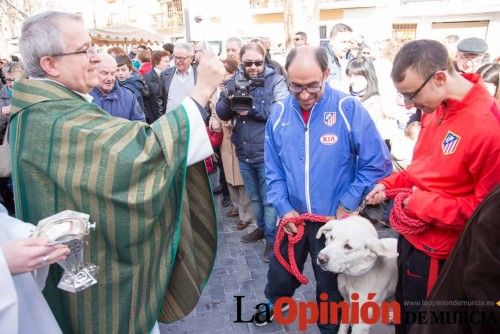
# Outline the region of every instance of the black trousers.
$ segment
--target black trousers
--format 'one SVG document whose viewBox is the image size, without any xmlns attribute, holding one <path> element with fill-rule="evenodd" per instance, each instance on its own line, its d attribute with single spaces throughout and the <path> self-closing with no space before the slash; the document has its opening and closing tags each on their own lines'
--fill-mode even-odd
<svg viewBox="0 0 500 334">
<path fill-rule="evenodd" d="M 295 258 L 298 268 L 302 272 L 309 253 L 311 255 L 312 265 L 316 282 L 316 302 L 320 302 L 320 294 L 324 292 L 328 294 L 328 302 L 341 302 L 343 299 L 338 289 L 337 280 L 337 276 L 330 272 L 322 270 L 316 262 L 318 254 L 325 246 L 325 241 L 324 236 L 320 239 L 316 239 L 316 233 L 323 224 L 307 222 L 305 226 L 304 234 L 302 240 L 296 244 L 295 251 Z M 268 281 L 265 290 L 265 295 L 268 300 L 273 303 L 280 297 L 292 297 L 295 291 L 300 285 L 299 281 L 281 266 L 281 264 L 275 259 L 274 252 L 269 264 L 268 277 Z M 323 325 L 318 323 L 318 327 L 322 334 L 330 333 L 338 333 L 339 324 Z M 288 255 L 288 243 L 283 241 L 279 249 L 285 260 L 289 262 Z"/>
<path fill-rule="evenodd" d="M 398 281 L 396 289 L 396 299 L 400 305 L 401 309 L 401 323 L 396 326 L 396 334 L 404 334 L 409 333 L 411 327 L 411 323 L 422 306 L 422 302 L 426 300 L 429 280 L 429 276 L 431 264 L 431 259 L 428 255 L 414 247 L 404 236 L 400 235 L 398 241 Z M 438 272 L 444 264 L 445 260 L 438 260 Z"/>
<path fill-rule="evenodd" d="M 218 147 L 214 149 L 214 151 L 218 157 L 217 166 L 219 169 L 219 184 L 222 188 L 222 195 L 225 196 L 229 196 L 229 192 L 227 183 L 224 171 L 223 162 L 222 157 L 220 151 L 220 147 Z"/>
</svg>

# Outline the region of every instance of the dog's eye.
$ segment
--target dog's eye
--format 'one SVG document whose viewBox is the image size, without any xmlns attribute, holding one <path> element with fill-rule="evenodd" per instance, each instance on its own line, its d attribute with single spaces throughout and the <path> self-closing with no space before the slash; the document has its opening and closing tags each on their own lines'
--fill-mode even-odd
<svg viewBox="0 0 500 334">
<path fill-rule="evenodd" d="M 353 249 L 349 244 L 345 244 L 344 247 L 344 249 L 348 250 L 352 250 Z"/>
</svg>

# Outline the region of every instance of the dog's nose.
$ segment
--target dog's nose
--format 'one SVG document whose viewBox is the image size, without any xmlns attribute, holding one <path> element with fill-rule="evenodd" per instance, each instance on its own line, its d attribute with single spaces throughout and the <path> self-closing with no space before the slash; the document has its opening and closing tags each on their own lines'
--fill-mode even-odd
<svg viewBox="0 0 500 334">
<path fill-rule="evenodd" d="M 325 253 L 321 253 L 319 254 L 318 255 L 317 260 L 320 265 L 322 265 L 328 262 L 329 260 L 329 259 L 328 255 L 324 254 Z"/>
</svg>

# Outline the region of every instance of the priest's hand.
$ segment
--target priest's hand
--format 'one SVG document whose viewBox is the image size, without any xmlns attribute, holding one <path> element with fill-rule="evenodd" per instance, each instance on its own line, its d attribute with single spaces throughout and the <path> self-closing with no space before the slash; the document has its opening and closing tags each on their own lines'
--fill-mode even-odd
<svg viewBox="0 0 500 334">
<path fill-rule="evenodd" d="M 68 246 L 60 244 L 56 245 L 49 245 L 46 239 L 37 237 L 18 240 L 12 240 L 5 242 L 0 245 L 0 251 L 2 252 L 11 273 L 13 275 L 24 273 L 45 267 L 60 260 L 64 260 L 70 252 Z"/>
<path fill-rule="evenodd" d="M 211 52 L 205 52 L 200 61 L 200 63 L 197 69 L 197 82 L 190 96 L 202 106 L 205 106 L 216 89 L 218 85 L 223 79 L 226 72 L 222 62 L 218 57 Z"/>
</svg>

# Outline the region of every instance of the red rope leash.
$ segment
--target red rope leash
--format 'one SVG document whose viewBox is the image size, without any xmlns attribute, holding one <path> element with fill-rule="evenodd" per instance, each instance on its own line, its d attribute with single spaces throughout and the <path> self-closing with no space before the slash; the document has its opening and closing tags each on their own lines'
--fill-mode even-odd
<svg viewBox="0 0 500 334">
<path fill-rule="evenodd" d="M 308 279 L 300 271 L 295 260 L 295 245 L 302 239 L 304 232 L 304 224 L 308 222 L 325 223 L 331 219 L 330 217 L 306 213 L 299 216 L 281 220 L 277 231 L 276 240 L 274 246 L 274 253 L 277 260 L 280 264 L 302 284 L 308 284 Z M 392 228 L 399 233 L 404 235 L 422 233 L 428 226 L 426 223 L 418 219 L 414 219 L 407 216 L 404 211 L 403 205 L 403 201 L 412 194 L 412 190 L 408 188 L 398 188 L 385 191 L 387 198 L 394 198 L 394 205 L 389 217 Z M 288 256 L 289 262 L 286 261 L 280 252 L 280 246 L 286 234 L 288 242 Z M 294 223 L 297 227 L 297 232 L 294 236 L 284 233 L 284 226 L 289 223 Z"/>
<path fill-rule="evenodd" d="M 421 220 L 408 217 L 404 212 L 403 201 L 411 195 L 413 191 L 409 188 L 397 188 L 388 190 L 385 191 L 387 198 L 394 198 L 394 205 L 390 213 L 389 219 L 391 224 L 391 227 L 399 233 L 404 235 L 408 235 L 417 234 L 422 232 L 428 228 L 428 224 Z"/>
<path fill-rule="evenodd" d="M 281 220 L 277 231 L 276 240 L 274 244 L 274 253 L 277 260 L 283 267 L 286 270 L 290 273 L 302 284 L 308 284 L 308 278 L 303 275 L 298 268 L 295 258 L 295 245 L 302 239 L 304 232 L 304 225 L 306 221 L 309 222 L 325 223 L 331 219 L 330 217 L 306 213 L 299 216 Z M 280 252 L 280 247 L 285 235 L 288 237 L 288 253 L 289 263 L 286 261 Z M 298 232 L 294 235 L 286 234 L 284 231 L 284 226 L 292 221 L 297 227 Z"/>
</svg>

